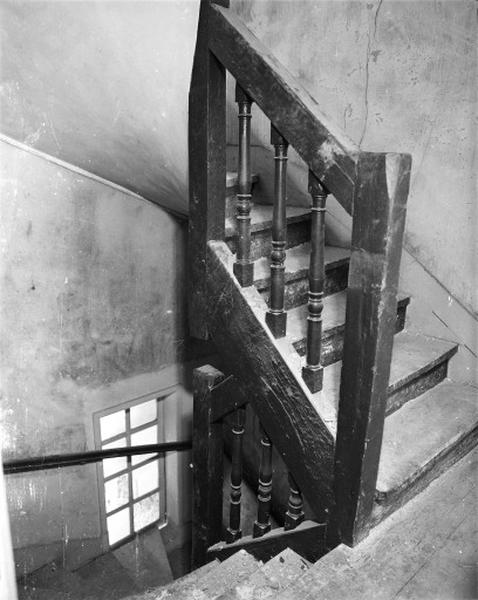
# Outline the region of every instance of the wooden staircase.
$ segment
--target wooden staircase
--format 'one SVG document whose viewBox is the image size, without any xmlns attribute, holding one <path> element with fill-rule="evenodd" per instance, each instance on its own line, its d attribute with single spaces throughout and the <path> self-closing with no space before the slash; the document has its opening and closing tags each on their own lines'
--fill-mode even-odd
<svg viewBox="0 0 478 600">
<path fill-rule="evenodd" d="M 472 386 L 454 383 L 447 379 L 448 363 L 459 347 L 452 341 L 435 338 L 406 327 L 406 310 L 413 297 L 399 292 L 397 303 L 397 313 L 386 408 L 386 417 L 372 520 L 372 524 L 376 524 L 424 488 L 427 484 L 474 447 L 477 441 L 478 421 L 476 406 L 476 389 Z M 346 249 L 332 246 L 325 246 L 325 263 L 324 310 L 321 363 L 324 367 L 324 385 L 321 393 L 309 397 L 334 437 L 337 429 L 337 416 L 345 319 L 347 277 L 350 251 Z M 286 285 L 291 287 L 287 293 L 288 323 L 284 361 L 294 369 L 305 352 L 306 341 L 307 283 L 309 252 L 305 240 L 309 234 L 310 210 L 292 207 L 288 211 L 288 223 L 295 224 L 295 235 L 287 251 Z M 259 236 L 254 245 L 254 285 L 266 305 L 270 290 L 270 270 L 269 261 L 272 206 L 257 205 L 252 208 L 252 235 Z M 229 248 L 234 249 L 234 221 L 229 217 L 226 222 L 226 240 Z M 248 462 L 258 464 L 258 455 L 253 455 Z"/>
<path fill-rule="evenodd" d="M 288 546 L 314 560 L 342 542 L 353 546 L 366 537 L 371 528 L 420 491 L 477 443 L 476 389 L 447 380 L 448 362 L 458 349 L 453 341 L 434 338 L 406 327 L 406 309 L 413 298 L 397 289 L 411 162 L 408 155 L 363 153 L 321 114 L 317 104 L 226 7 L 203 0 L 190 95 L 190 326 L 195 336 L 213 340 L 221 359 L 221 371 L 206 366 L 195 373 L 195 400 L 193 454 L 195 493 L 193 556 L 195 566 L 245 548 L 259 558 L 270 558 Z M 255 100 L 270 119 L 275 168 L 275 194 L 270 206 L 252 204 L 253 179 L 250 158 L 251 103 Z M 234 210 L 225 196 L 225 67 L 235 76 L 239 123 L 239 159 Z M 312 210 L 287 206 L 287 147 L 293 145 L 308 167 Z M 332 194 L 353 217 L 351 250 L 325 245 L 325 215 L 327 195 Z M 240 511 L 242 473 L 257 480 L 258 510 L 252 537 L 242 538 Z M 223 528 L 222 501 L 224 446 L 232 455 L 229 527 Z M 270 516 L 278 484 L 282 516 L 274 514 L 285 529 L 271 531 Z M 260 448 L 253 446 L 253 434 L 260 438 Z M 244 424 L 251 424 L 252 413 L 252 433 L 245 433 Z"/>
</svg>

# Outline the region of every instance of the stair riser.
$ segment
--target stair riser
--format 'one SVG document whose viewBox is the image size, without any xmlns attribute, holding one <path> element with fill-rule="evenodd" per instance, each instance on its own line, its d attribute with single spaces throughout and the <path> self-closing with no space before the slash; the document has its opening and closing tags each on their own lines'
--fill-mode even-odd
<svg viewBox="0 0 478 600">
<path fill-rule="evenodd" d="M 375 503 L 371 518 L 371 528 L 376 525 L 422 491 L 434 480 L 447 470 L 475 447 L 478 443 L 478 426 L 474 429 L 460 437 L 454 443 L 432 461 L 428 463 L 425 469 L 421 470 L 415 478 L 393 493 L 388 494 L 385 498 L 379 496 L 375 499 Z"/>
<path fill-rule="evenodd" d="M 423 393 L 433 388 L 447 377 L 448 363 L 448 357 L 425 373 L 423 373 L 417 377 L 389 395 L 387 402 L 387 415 L 391 414 L 397 410 L 407 402 L 417 397 Z"/>
<path fill-rule="evenodd" d="M 342 359 L 344 333 L 345 325 L 341 325 L 337 327 L 326 331 L 322 334 L 322 342 L 321 363 L 324 367 L 329 365 Z M 395 333 L 402 331 L 404 327 L 406 315 L 406 310 L 408 303 L 408 298 L 397 306 L 397 315 Z M 293 344 L 299 355 L 305 356 L 306 352 L 306 339 L 303 339 Z"/>
<path fill-rule="evenodd" d="M 286 310 L 305 304 L 308 299 L 308 285 L 307 272 L 305 271 L 292 279 L 286 280 L 285 291 L 285 306 Z M 324 289 L 324 297 L 343 290 L 347 287 L 348 275 L 348 263 L 343 263 L 326 269 L 326 277 Z M 256 287 L 259 291 L 266 302 L 269 302 L 270 291 L 268 286 L 270 281 L 255 282 Z"/>
<path fill-rule="evenodd" d="M 251 232 L 251 257 L 253 261 L 263 257 L 269 256 L 271 252 L 271 230 L 269 228 Z M 287 248 L 291 248 L 310 241 L 310 220 L 306 219 L 297 222 L 289 223 L 287 227 Z M 236 239 L 228 236 L 227 243 L 232 253 L 236 254 Z"/>
</svg>

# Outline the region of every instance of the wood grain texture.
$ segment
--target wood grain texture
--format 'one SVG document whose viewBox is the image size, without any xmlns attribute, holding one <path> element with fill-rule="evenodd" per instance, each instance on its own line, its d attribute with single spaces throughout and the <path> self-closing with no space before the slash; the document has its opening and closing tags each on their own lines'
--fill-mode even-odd
<svg viewBox="0 0 478 600">
<path fill-rule="evenodd" d="M 346 598 L 357 600 L 377 600 L 437 598 L 445 600 L 472 598 L 476 596 L 476 573 L 475 569 L 477 488 L 478 450 L 475 449 L 434 482 L 422 493 L 393 515 L 381 523 L 370 533 L 369 537 L 352 549 L 342 544 L 326 555 L 285 591 L 276 596 L 277 600 L 315 600 L 322 597 L 331 600 L 342 600 Z"/>
<path fill-rule="evenodd" d="M 316 519 L 322 522 L 333 499 L 331 484 L 333 461 L 333 439 L 291 371 L 273 338 L 252 308 L 253 303 L 264 305 L 255 288 L 241 288 L 231 274 L 233 258 L 225 243 L 210 241 L 209 250 L 210 272 L 215 274 L 209 278 L 209 295 L 216 299 L 211 317 L 210 328 L 211 334 L 229 372 L 233 373 L 242 383 L 251 403 L 261 422 L 267 424 L 267 433 L 288 466 L 304 495 L 316 508 Z"/>
<path fill-rule="evenodd" d="M 273 56 L 269 51 L 236 15 L 221 7 L 212 7 L 210 17 L 213 34 L 210 39 L 210 47 L 215 55 L 259 106 L 275 126 L 294 148 L 314 173 L 350 214 L 353 202 L 356 162 L 359 152 L 357 147 L 347 136 L 331 123 L 320 110 L 317 103 L 309 94 Z"/>
<path fill-rule="evenodd" d="M 352 247 L 347 294 L 346 319 L 335 460 L 335 482 L 336 508 L 330 529 L 330 543 L 334 545 L 340 541 L 353 545 L 366 534 L 374 497 L 380 455 L 397 308 L 397 290 L 411 163 L 409 155 L 364 153 L 360 156 L 357 173 L 358 182 L 354 212 Z"/>
<path fill-rule="evenodd" d="M 209 17 L 210 13 L 209 2 L 203 0 L 200 9 L 197 40 L 194 58 L 189 98 L 188 146 L 189 152 L 189 234 L 188 238 L 189 250 L 188 254 L 189 276 L 189 322 L 191 335 L 206 340 L 208 335 L 204 314 L 208 307 L 206 295 L 207 266 L 206 259 L 206 243 L 211 239 L 225 239 L 225 214 L 224 191 L 226 172 L 225 72 L 224 68 L 211 53 L 208 46 L 210 31 Z"/>
<path fill-rule="evenodd" d="M 193 447 L 192 454 L 193 476 L 193 524 L 192 547 L 192 564 L 193 568 L 200 566 L 206 562 L 208 547 L 221 539 L 222 531 L 222 510 L 223 464 L 224 450 L 222 428 L 222 422 L 211 422 L 211 390 L 224 379 L 224 374 L 212 367 L 207 365 L 194 370 L 193 377 L 193 393 L 194 397 L 193 418 Z"/>
</svg>

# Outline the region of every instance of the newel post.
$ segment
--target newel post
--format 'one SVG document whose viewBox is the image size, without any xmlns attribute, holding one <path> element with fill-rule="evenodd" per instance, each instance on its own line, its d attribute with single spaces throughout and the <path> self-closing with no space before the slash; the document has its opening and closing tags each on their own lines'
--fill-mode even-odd
<svg viewBox="0 0 478 600">
<path fill-rule="evenodd" d="M 215 386 L 225 379 L 223 373 L 211 366 L 207 365 L 193 370 L 193 394 L 194 398 L 193 415 L 193 442 L 192 455 L 193 477 L 193 524 L 192 547 L 192 567 L 196 568 L 206 562 L 208 547 L 221 540 L 222 526 L 223 474 L 223 458 L 224 454 L 222 424 L 222 420 L 213 421 L 212 393 Z"/>
<path fill-rule="evenodd" d="M 189 288 L 189 315 L 190 331 L 193 336 L 206 340 L 208 336 L 206 312 L 209 305 L 207 298 L 207 243 L 211 240 L 223 240 L 225 235 L 226 135 L 226 86 L 225 69 L 208 48 L 212 33 L 210 22 L 210 0 L 201 0 L 197 38 L 189 96 L 188 152 L 189 156 L 189 223 L 188 246 Z M 227 0 L 216 3 L 228 6 Z"/>
<path fill-rule="evenodd" d="M 358 160 L 356 186 L 354 198 L 352 243 L 347 294 L 346 319 L 335 459 L 335 491 L 336 507 L 329 526 L 328 542 L 331 546 L 341 542 L 354 545 L 367 534 L 370 516 L 373 506 L 383 431 L 396 313 L 396 301 L 411 165 L 410 155 L 362 153 Z"/>
</svg>

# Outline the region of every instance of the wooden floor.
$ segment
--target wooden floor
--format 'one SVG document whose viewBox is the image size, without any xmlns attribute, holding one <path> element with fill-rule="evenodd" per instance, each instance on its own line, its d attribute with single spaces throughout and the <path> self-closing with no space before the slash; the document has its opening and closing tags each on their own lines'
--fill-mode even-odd
<svg viewBox="0 0 478 600">
<path fill-rule="evenodd" d="M 343 546 L 338 547 L 315 565 L 304 578 L 300 596 L 302 600 L 315 598 L 335 600 L 409 599 L 423 600 L 478 598 L 477 578 L 478 472 L 478 449 L 475 449 L 434 482 L 423 492 L 374 529 L 368 538 L 353 549 Z"/>
</svg>

